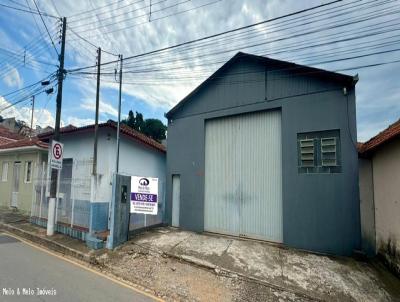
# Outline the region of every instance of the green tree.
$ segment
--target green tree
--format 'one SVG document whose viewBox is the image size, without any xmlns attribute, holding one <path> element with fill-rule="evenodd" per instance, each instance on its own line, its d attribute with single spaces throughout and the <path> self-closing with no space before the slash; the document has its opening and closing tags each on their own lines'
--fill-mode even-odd
<svg viewBox="0 0 400 302">
<path fill-rule="evenodd" d="M 134 127 L 135 123 L 135 118 L 134 114 L 132 110 L 130 110 L 128 114 L 128 116 L 126 120 L 126 125 L 132 128 Z"/>
<path fill-rule="evenodd" d="M 144 123 L 144 128 L 142 132 L 146 135 L 160 142 L 164 139 L 166 138 L 166 133 L 167 127 L 158 119 L 146 119 Z"/>
<path fill-rule="evenodd" d="M 143 130 L 145 126 L 144 117 L 143 119 L 143 114 L 140 113 L 136 111 L 135 123 L 134 124 L 133 128 L 138 131 L 143 132 Z"/>
<path fill-rule="evenodd" d="M 167 127 L 163 124 L 161 120 L 157 119 L 144 119 L 143 114 L 136 111 L 136 115 L 130 110 L 127 118 L 121 121 L 121 122 L 129 127 L 134 129 L 159 142 L 166 138 L 166 133 Z"/>
</svg>

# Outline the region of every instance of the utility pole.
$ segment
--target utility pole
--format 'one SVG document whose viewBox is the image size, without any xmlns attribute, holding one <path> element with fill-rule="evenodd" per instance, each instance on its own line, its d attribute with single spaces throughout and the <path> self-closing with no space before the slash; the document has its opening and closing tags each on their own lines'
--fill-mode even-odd
<svg viewBox="0 0 400 302">
<path fill-rule="evenodd" d="M 118 174 L 119 170 L 119 158 L 120 138 L 120 123 L 121 109 L 121 105 L 122 85 L 122 73 L 123 61 L 123 57 L 121 53 L 120 58 L 120 63 L 119 82 L 119 94 L 118 113 L 117 132 L 117 143 L 116 162 L 116 174 Z"/>
<path fill-rule="evenodd" d="M 30 137 L 32 136 L 33 130 L 33 123 L 34 111 L 35 97 L 33 94 L 32 99 L 32 106 L 31 121 L 31 126 Z"/>
<path fill-rule="evenodd" d="M 54 135 L 52 139 L 58 141 L 60 137 L 60 127 L 61 115 L 62 95 L 64 74 L 65 70 L 64 69 L 65 45 L 66 37 L 66 29 L 67 21 L 65 17 L 63 17 L 62 22 L 62 29 L 61 52 L 59 58 L 60 65 L 58 71 L 58 89 L 56 103 L 56 117 Z M 54 235 L 55 215 L 57 193 L 58 170 L 54 169 L 51 169 L 51 175 L 50 196 L 48 208 L 47 234 L 49 236 Z"/>
<path fill-rule="evenodd" d="M 97 62 L 97 77 L 96 98 L 96 107 L 95 118 L 94 139 L 94 146 L 92 175 L 95 176 L 97 175 L 97 156 L 98 136 L 98 124 L 99 108 L 99 104 L 100 84 L 100 78 L 101 58 L 101 48 L 99 47 L 97 53 L 98 51 Z"/>
</svg>

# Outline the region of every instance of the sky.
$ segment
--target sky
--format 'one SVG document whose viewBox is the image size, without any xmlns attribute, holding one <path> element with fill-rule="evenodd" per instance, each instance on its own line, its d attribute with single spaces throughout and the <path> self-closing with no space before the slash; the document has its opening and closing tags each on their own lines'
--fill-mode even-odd
<svg viewBox="0 0 400 302">
<path fill-rule="evenodd" d="M 356 93 L 358 141 L 366 141 L 400 118 L 400 62 L 376 66 L 365 66 L 400 60 L 399 2 L 395 0 L 346 0 L 293 17 L 298 19 L 282 19 L 248 29 L 227 40 L 218 39 L 196 43 L 185 50 L 173 50 L 124 61 L 123 86 L 121 114 L 124 119 L 130 110 L 141 112 L 145 118 L 157 118 L 167 123 L 163 115 L 195 88 L 238 51 L 264 55 L 297 63 L 359 76 Z M 118 85 L 114 69 L 119 69 L 117 54 L 122 54 L 124 58 L 141 54 L 270 19 L 325 3 L 330 1 L 262 0 L 152 0 L 150 13 L 150 0 L 35 0 L 39 10 L 53 16 L 67 17 L 66 54 L 65 68 L 70 71 L 78 68 L 96 65 L 96 46 L 102 47 L 102 62 L 113 62 L 102 66 L 100 98 L 100 121 L 116 120 L 118 112 Z M 29 13 L 0 6 L 0 116 L 15 118 L 31 123 L 31 102 L 29 98 L 7 109 L 3 109 L 17 100 L 24 99 L 20 94 L 8 94 L 43 79 L 56 71 L 58 63 L 60 21 L 55 18 Z M 63 87 L 62 124 L 80 126 L 94 123 L 96 83 L 94 76 L 95 67 L 83 70 L 87 74 L 67 73 Z M 55 113 L 55 94 L 40 93 L 35 99 L 34 125 L 54 127 Z M 1 0 L 0 4 L 37 12 L 34 0 Z M 53 82 L 46 88 L 55 87 Z"/>
</svg>

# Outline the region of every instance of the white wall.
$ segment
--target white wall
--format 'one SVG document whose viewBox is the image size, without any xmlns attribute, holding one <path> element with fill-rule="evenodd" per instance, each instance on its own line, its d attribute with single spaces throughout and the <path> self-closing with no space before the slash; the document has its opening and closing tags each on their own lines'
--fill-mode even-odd
<svg viewBox="0 0 400 302">
<path fill-rule="evenodd" d="M 166 172 L 166 155 L 163 153 L 153 148 L 131 140 L 123 135 L 121 140 L 120 147 L 119 172 L 121 174 L 132 176 L 136 176 L 157 177 L 159 180 L 159 201 L 164 203 Z M 112 154 L 112 166 L 115 170 L 115 162 L 116 140 L 113 138 L 113 144 L 109 153 Z"/>
<path fill-rule="evenodd" d="M 165 154 L 126 137 L 125 135 L 121 135 L 120 148 L 120 174 L 154 177 L 159 177 L 159 194 L 160 202 L 164 202 L 166 163 Z M 116 130 L 109 128 L 100 128 L 99 132 L 97 169 L 99 176 L 97 180 L 97 187 L 92 197 L 92 202 L 110 202 L 112 191 L 112 176 L 115 171 L 116 155 Z M 64 144 L 64 158 L 72 158 L 78 162 L 73 171 L 73 177 L 77 178 L 86 177 L 91 174 L 92 168 L 94 135 L 92 131 L 87 133 L 73 133 L 62 136 L 61 140 Z"/>
<path fill-rule="evenodd" d="M 397 245 L 397 251 L 400 251 L 400 138 L 386 144 L 376 151 L 373 157 L 373 177 L 374 191 L 375 211 L 376 233 L 377 248 L 385 250 L 386 247 L 389 240 Z"/>
</svg>

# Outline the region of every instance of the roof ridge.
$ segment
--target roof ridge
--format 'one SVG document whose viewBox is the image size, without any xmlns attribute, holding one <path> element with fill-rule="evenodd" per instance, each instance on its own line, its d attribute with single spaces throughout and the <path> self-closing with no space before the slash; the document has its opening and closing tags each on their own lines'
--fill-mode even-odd
<svg viewBox="0 0 400 302">
<path fill-rule="evenodd" d="M 371 138 L 367 141 L 363 143 L 362 142 L 361 150 L 359 150 L 360 153 L 364 153 L 372 150 L 400 134 L 400 117 L 398 120 L 391 124 L 386 128 Z"/>
<path fill-rule="evenodd" d="M 36 146 L 44 149 L 48 147 L 48 144 L 40 140 L 39 137 L 35 136 L 36 137 L 28 137 L 18 140 L 14 141 L 1 145 L 0 144 L 0 149 L 9 149 L 23 147 L 27 147 Z"/>
</svg>

